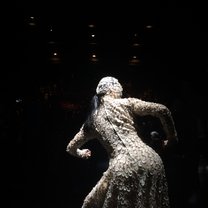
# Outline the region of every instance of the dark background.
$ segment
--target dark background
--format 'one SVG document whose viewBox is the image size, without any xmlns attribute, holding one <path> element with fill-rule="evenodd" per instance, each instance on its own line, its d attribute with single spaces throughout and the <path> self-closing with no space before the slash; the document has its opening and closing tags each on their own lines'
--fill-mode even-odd
<svg viewBox="0 0 208 208">
<path fill-rule="evenodd" d="M 2 32 L 3 36 L 2 41 L 2 66 L 0 82 L 1 98 L 0 107 L 2 192 L 4 193 L 2 200 L 3 207 L 64 207 L 80 208 L 84 198 L 100 178 L 103 172 L 107 167 L 107 157 L 105 151 L 95 140 L 88 144 L 92 150 L 93 157 L 87 161 L 72 157 L 65 152 L 66 146 L 85 120 L 90 107 L 90 101 L 94 94 L 97 83 L 104 76 L 112 75 L 118 78 L 124 88 L 124 96 L 138 97 L 150 101 L 160 102 L 170 108 L 178 131 L 179 143 L 174 150 L 163 156 L 168 178 L 171 203 L 173 208 L 186 207 L 207 207 L 207 168 L 207 94 L 208 56 L 207 49 L 208 43 L 207 36 L 208 30 L 206 6 L 200 3 L 190 4 L 185 3 L 179 5 L 173 1 L 168 3 L 148 2 L 144 5 L 140 3 L 117 4 L 113 5 L 106 2 L 88 3 L 79 2 L 75 4 L 59 1 L 55 2 L 21 1 L 8 3 L 3 20 Z M 144 123 L 152 125 L 150 129 L 145 127 L 145 136 L 152 130 L 157 130 L 151 122 L 144 119 Z M 91 56 L 96 53 L 96 58 Z"/>
</svg>

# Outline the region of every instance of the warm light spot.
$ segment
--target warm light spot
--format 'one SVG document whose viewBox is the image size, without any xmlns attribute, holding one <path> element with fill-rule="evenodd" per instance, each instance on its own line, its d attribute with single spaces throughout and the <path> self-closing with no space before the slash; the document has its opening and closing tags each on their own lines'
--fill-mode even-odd
<svg viewBox="0 0 208 208">
<path fill-rule="evenodd" d="M 140 60 L 136 57 L 138 56 L 133 56 L 129 61 L 129 65 L 133 65 L 131 66 L 135 65 L 134 66 L 139 64 L 140 62 Z"/>
<path fill-rule="evenodd" d="M 51 44 L 55 44 L 57 42 L 53 41 L 50 41 L 47 43 Z"/>
<path fill-rule="evenodd" d="M 93 24 L 89 24 L 88 27 L 90 28 L 94 28 L 96 26 Z"/>
<path fill-rule="evenodd" d="M 34 18 L 34 16 L 30 16 L 28 22 L 29 25 L 32 26 L 36 26 L 35 16 Z"/>
<path fill-rule="evenodd" d="M 140 46 L 140 44 L 138 43 L 133 43 L 133 46 L 136 47 Z"/>
<path fill-rule="evenodd" d="M 16 98 L 16 103 L 21 103 L 22 101 L 21 97 L 20 99 L 19 97 L 17 100 Z"/>
<path fill-rule="evenodd" d="M 90 60 L 93 62 L 98 62 L 98 59 L 96 54 L 92 54 Z"/>
<path fill-rule="evenodd" d="M 147 25 L 146 27 L 147 29 L 151 29 L 152 27 L 152 25 Z"/>
<path fill-rule="evenodd" d="M 61 63 L 61 60 L 59 54 L 56 52 L 52 53 L 52 56 L 50 58 L 50 59 L 52 62 L 53 63 Z"/>
</svg>

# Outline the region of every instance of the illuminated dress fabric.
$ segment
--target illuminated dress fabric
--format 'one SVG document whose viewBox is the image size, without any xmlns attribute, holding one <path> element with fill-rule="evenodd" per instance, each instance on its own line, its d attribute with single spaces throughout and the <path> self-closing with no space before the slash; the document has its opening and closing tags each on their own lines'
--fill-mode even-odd
<svg viewBox="0 0 208 208">
<path fill-rule="evenodd" d="M 172 137 L 176 137 L 176 132 L 170 112 L 164 105 L 150 102 L 146 102 L 136 98 L 115 98 L 107 94 L 102 97 L 102 102 L 98 108 L 92 113 L 87 122 L 83 124 L 79 131 L 69 143 L 66 150 L 72 155 L 83 158 L 87 150 L 78 149 L 89 140 L 94 138 L 98 139 L 105 148 L 109 156 L 109 166 L 97 184 L 88 195 L 85 199 L 82 208 L 165 208 L 169 207 L 168 188 L 163 163 L 159 155 L 150 147 L 144 143 L 137 133 L 133 117 L 135 115 L 151 115 L 159 117 L 166 133 Z"/>
</svg>

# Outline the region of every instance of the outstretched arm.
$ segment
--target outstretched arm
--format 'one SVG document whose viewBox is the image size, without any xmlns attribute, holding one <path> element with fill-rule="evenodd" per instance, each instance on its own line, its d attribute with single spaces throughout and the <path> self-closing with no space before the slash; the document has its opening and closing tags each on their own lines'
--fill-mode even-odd
<svg viewBox="0 0 208 208">
<path fill-rule="evenodd" d="M 78 149 L 88 141 L 93 138 L 93 135 L 89 133 L 90 132 L 85 130 L 84 125 L 80 128 L 80 130 L 68 144 L 66 150 L 68 153 L 74 156 L 82 158 L 87 159 L 91 156 L 91 151 L 88 149 Z"/>
<path fill-rule="evenodd" d="M 166 135 L 167 139 L 165 143 L 165 145 L 169 145 L 178 141 L 176 128 L 170 111 L 165 105 L 157 103 L 151 102 L 142 101 L 142 100 L 134 98 L 130 98 L 128 99 L 131 107 L 131 110 L 135 113 L 141 116 L 150 115 L 158 117 L 160 120 Z"/>
</svg>

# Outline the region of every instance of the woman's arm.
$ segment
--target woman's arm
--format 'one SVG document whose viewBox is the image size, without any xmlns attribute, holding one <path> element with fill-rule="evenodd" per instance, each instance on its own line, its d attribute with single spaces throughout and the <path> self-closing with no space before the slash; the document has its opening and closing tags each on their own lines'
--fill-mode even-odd
<svg viewBox="0 0 208 208">
<path fill-rule="evenodd" d="M 135 98 L 128 98 L 131 108 L 132 111 L 138 115 L 143 116 L 147 115 L 151 115 L 159 118 L 160 120 L 166 135 L 167 139 L 167 140 L 164 145 L 168 145 L 178 141 L 176 128 L 170 111 L 165 105 L 157 103 L 151 102 L 142 101 L 142 100 Z"/>
<path fill-rule="evenodd" d="M 84 124 L 80 129 L 80 130 L 68 144 L 66 150 L 68 153 L 74 156 L 82 158 L 87 159 L 91 156 L 91 151 L 88 149 L 78 149 L 88 141 L 93 138 L 93 135 L 89 132 L 90 131 L 85 129 Z"/>
</svg>

